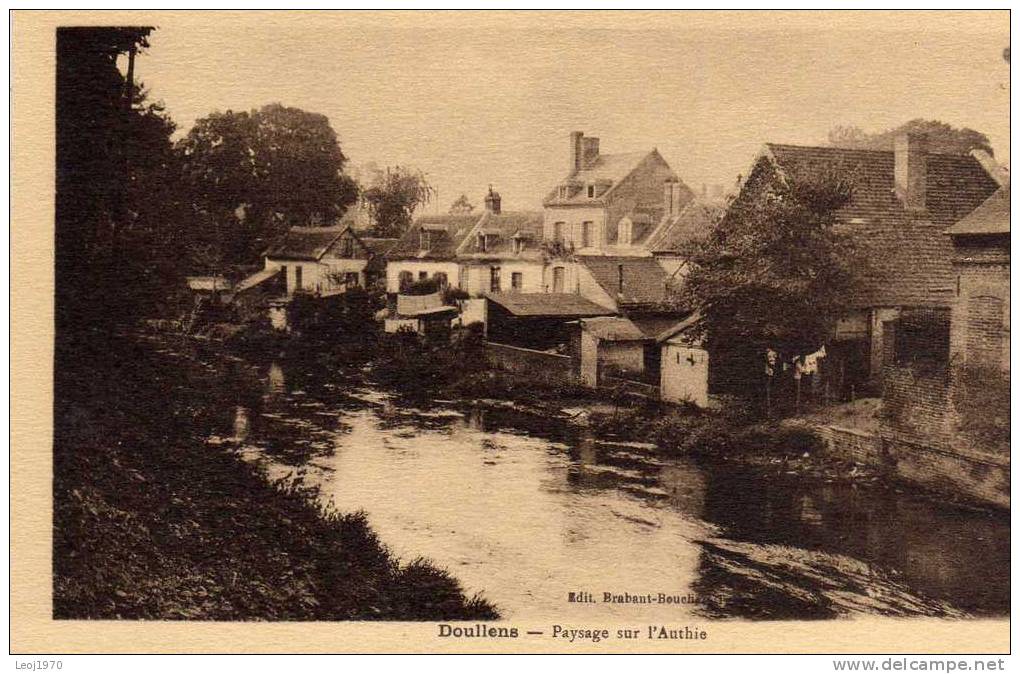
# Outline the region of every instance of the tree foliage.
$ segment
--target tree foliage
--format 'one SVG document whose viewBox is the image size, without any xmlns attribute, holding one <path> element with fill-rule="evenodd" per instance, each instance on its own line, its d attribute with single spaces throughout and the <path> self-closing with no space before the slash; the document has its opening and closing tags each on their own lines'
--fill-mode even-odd
<svg viewBox="0 0 1020 674">
<path fill-rule="evenodd" d="M 56 303 L 58 332 L 92 326 L 106 321 L 129 318 L 166 295 L 166 286 L 177 280 L 174 253 L 182 232 L 175 225 L 182 200 L 176 190 L 178 169 L 170 138 L 175 126 L 159 104 L 148 103 L 143 85 L 125 77 L 118 68 L 118 58 L 128 57 L 130 63 L 149 46 L 150 27 L 76 27 L 57 30 L 56 155 Z"/>
<path fill-rule="evenodd" d="M 325 116 L 273 103 L 251 112 L 216 112 L 198 121 L 176 148 L 181 156 L 183 186 L 188 192 L 201 233 L 197 241 L 211 252 L 211 258 L 235 264 L 253 262 L 269 242 L 292 225 L 331 224 L 357 199 L 357 185 L 343 171 L 346 160 L 333 129 Z"/>
<path fill-rule="evenodd" d="M 837 126 L 830 130 L 828 137 L 829 145 L 842 148 L 876 150 L 892 150 L 896 136 L 906 132 L 927 134 L 930 152 L 953 154 L 966 154 L 975 149 L 981 149 L 992 155 L 993 151 L 989 140 L 985 134 L 968 128 L 956 128 L 937 120 L 926 120 L 918 118 L 909 121 L 895 128 L 880 133 L 868 133 L 856 126 Z"/>
<path fill-rule="evenodd" d="M 466 194 L 462 194 L 452 203 L 448 210 L 448 214 L 459 215 L 464 215 L 469 214 L 474 211 L 475 207 L 469 200 Z"/>
<path fill-rule="evenodd" d="M 368 204 L 375 224 L 374 235 L 382 237 L 398 237 L 410 226 L 415 210 L 420 206 L 427 204 L 434 195 L 434 190 L 420 170 L 398 166 L 387 170 L 379 175 L 375 183 L 363 192 L 363 197 Z"/>
<path fill-rule="evenodd" d="M 700 311 L 701 320 L 694 329 L 712 345 L 735 344 L 758 354 L 769 348 L 798 354 L 817 349 L 828 337 L 837 317 L 849 308 L 865 263 L 848 235 L 838 230 L 834 213 L 852 197 L 853 175 L 842 168 L 806 167 L 795 175 L 780 176 L 773 166 L 763 161 L 759 164 L 717 228 L 704 240 L 690 242 L 687 252 L 691 267 L 678 298 L 682 306 Z"/>
</svg>

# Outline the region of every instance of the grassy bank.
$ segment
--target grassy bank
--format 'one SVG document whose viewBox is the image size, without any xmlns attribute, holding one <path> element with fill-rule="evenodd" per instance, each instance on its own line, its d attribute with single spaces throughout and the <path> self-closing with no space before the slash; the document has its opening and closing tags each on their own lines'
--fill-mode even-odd
<svg viewBox="0 0 1020 674">
<path fill-rule="evenodd" d="M 221 421 L 214 417 L 253 394 L 240 367 L 233 383 L 195 361 L 161 358 L 151 347 L 123 338 L 115 344 L 88 339 L 59 345 L 55 405 L 54 489 L 54 617 L 62 619 L 89 618 L 259 620 L 443 620 L 496 618 L 496 609 L 480 598 L 466 598 L 457 580 L 423 560 L 399 564 L 373 534 L 363 515 L 323 512 L 306 491 L 268 482 L 258 468 L 202 441 L 203 433 Z"/>
</svg>

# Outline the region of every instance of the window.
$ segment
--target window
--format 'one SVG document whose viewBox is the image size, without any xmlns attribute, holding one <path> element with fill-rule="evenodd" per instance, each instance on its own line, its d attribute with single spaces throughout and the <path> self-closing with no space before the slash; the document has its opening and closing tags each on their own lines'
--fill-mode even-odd
<svg viewBox="0 0 1020 674">
<path fill-rule="evenodd" d="M 501 285 L 500 281 L 501 271 L 499 266 L 490 267 L 490 292 L 495 293 L 501 292 Z"/>
<path fill-rule="evenodd" d="M 353 239 L 349 236 L 345 236 L 342 240 L 340 246 L 340 256 L 346 258 L 353 258 L 354 252 Z"/>
<path fill-rule="evenodd" d="M 565 267 L 555 267 L 553 270 L 553 293 L 563 293 L 565 285 Z"/>
<path fill-rule="evenodd" d="M 618 268 L 618 293 L 622 294 L 624 290 L 624 265 L 619 263 Z"/>
<path fill-rule="evenodd" d="M 429 275 L 427 271 L 420 271 L 418 274 L 418 279 L 419 281 L 423 281 L 427 280 Z"/>
<path fill-rule="evenodd" d="M 430 232 L 423 228 L 420 232 L 420 250 L 425 251 L 430 250 Z"/>
<path fill-rule="evenodd" d="M 513 272 L 511 275 L 511 286 L 514 291 L 521 291 L 523 284 L 523 272 Z"/>
<path fill-rule="evenodd" d="M 434 277 L 438 288 L 442 289 L 448 287 L 448 278 L 446 272 L 435 272 Z"/>
<path fill-rule="evenodd" d="M 399 288 L 401 292 L 407 290 L 413 283 L 413 276 L 412 272 L 408 271 L 401 271 L 399 274 Z"/>
<path fill-rule="evenodd" d="M 595 196 L 595 186 L 591 184 L 590 183 L 587 187 L 587 194 L 588 198 L 594 198 Z"/>
<path fill-rule="evenodd" d="M 478 247 L 481 252 L 487 252 L 488 248 L 488 235 L 481 233 L 478 236 Z"/>
<path fill-rule="evenodd" d="M 558 243 L 563 243 L 564 239 L 564 222 L 555 222 L 553 228 L 553 240 Z"/>
<path fill-rule="evenodd" d="M 631 245 L 632 237 L 632 221 L 628 218 L 624 218 L 619 222 L 618 241 L 619 245 L 627 246 Z"/>
<path fill-rule="evenodd" d="M 303 286 L 303 268 L 299 265 L 295 267 L 295 290 L 301 290 Z"/>
<path fill-rule="evenodd" d="M 349 288 L 350 287 L 355 287 L 359 285 L 359 272 L 348 272 L 344 274 L 344 285 Z"/>
<path fill-rule="evenodd" d="M 581 247 L 586 248 L 591 246 L 591 236 L 593 224 L 591 221 L 586 221 L 582 223 L 581 240 Z"/>
<path fill-rule="evenodd" d="M 525 241 L 523 237 L 515 237 L 513 240 L 513 251 L 515 254 L 519 254 L 523 252 L 525 247 Z"/>
</svg>

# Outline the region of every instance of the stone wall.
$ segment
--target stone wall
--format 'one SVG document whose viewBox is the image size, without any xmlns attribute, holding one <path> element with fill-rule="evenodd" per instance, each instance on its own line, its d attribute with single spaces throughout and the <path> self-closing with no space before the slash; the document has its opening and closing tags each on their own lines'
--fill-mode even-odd
<svg viewBox="0 0 1020 674">
<path fill-rule="evenodd" d="M 493 368 L 540 379 L 547 382 L 560 383 L 575 383 L 577 379 L 577 370 L 573 358 L 567 355 L 551 353 L 491 342 L 486 342 L 485 349 L 487 361 Z"/>
</svg>

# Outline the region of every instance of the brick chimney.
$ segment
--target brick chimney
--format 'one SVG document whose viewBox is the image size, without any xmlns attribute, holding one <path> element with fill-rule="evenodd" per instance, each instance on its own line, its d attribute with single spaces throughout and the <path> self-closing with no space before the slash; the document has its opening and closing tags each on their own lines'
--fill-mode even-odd
<svg viewBox="0 0 1020 674">
<path fill-rule="evenodd" d="M 489 186 L 488 192 L 484 199 L 485 205 L 485 209 L 495 215 L 499 215 L 501 212 L 501 197 L 498 192 L 494 192 L 491 185 Z"/>
<path fill-rule="evenodd" d="M 599 154 L 599 138 L 595 137 L 582 137 L 582 168 L 589 168 L 597 161 Z"/>
<path fill-rule="evenodd" d="M 908 210 L 924 210 L 926 206 L 927 162 L 927 150 L 928 140 L 926 134 L 906 133 L 896 137 L 894 148 L 894 178 L 895 192 Z"/>
<path fill-rule="evenodd" d="M 582 131 L 575 131 L 570 133 L 570 171 L 574 173 L 582 169 L 583 150 L 582 147 L 584 135 Z"/>
</svg>

